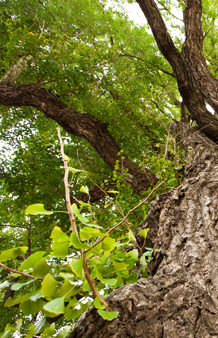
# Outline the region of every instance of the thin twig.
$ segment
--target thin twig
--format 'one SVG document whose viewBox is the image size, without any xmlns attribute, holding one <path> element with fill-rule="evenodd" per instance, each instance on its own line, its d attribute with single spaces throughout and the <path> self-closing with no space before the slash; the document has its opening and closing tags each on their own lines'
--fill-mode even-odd
<svg viewBox="0 0 218 338">
<path fill-rule="evenodd" d="M 44 30 L 45 20 L 43 20 L 43 23 L 41 31 L 39 38 L 39 40 L 42 36 Z"/>
<path fill-rule="evenodd" d="M 5 269 L 6 269 L 11 272 L 18 274 L 24 275 L 26 277 L 33 279 L 43 280 L 43 278 L 37 277 L 39 278 L 35 278 L 35 277 L 31 275 L 17 270 L 10 268 L 5 265 L 1 263 L 0 262 L 0 266 Z"/>
<path fill-rule="evenodd" d="M 68 166 L 68 160 L 65 154 L 64 153 L 64 142 L 61 137 L 60 130 L 60 128 L 57 128 L 57 131 L 60 142 L 61 148 L 61 153 L 64 164 L 65 171 L 64 180 L 65 190 L 65 194 L 67 209 L 69 216 L 71 224 L 72 229 L 76 234 L 80 241 L 77 229 L 74 215 L 71 208 L 70 196 L 70 192 L 68 182 L 69 169 Z"/>
<path fill-rule="evenodd" d="M 107 234 L 109 234 L 119 226 L 126 221 L 130 214 L 134 211 L 139 207 L 145 203 L 159 187 L 164 184 L 164 181 L 162 181 L 158 186 L 154 188 L 148 196 L 140 203 L 132 209 L 130 209 L 125 217 L 118 223 L 107 232 Z M 107 236 L 104 236 L 93 245 L 92 246 L 92 247 L 86 250 L 85 249 L 85 253 L 89 251 L 94 247 L 104 240 Z"/>
<path fill-rule="evenodd" d="M 60 132 L 60 128 L 57 128 L 58 136 L 60 141 L 61 147 L 61 153 L 64 164 L 65 172 L 64 180 L 65 188 L 65 195 L 67 208 L 72 228 L 72 229 L 76 234 L 79 241 L 80 241 L 79 235 L 77 229 L 74 215 L 71 208 L 70 196 L 68 180 L 68 176 L 69 172 L 68 163 L 69 160 L 64 153 L 64 141 L 62 140 Z M 109 306 L 105 300 L 101 298 L 101 297 L 95 286 L 93 279 L 91 277 L 87 264 L 86 257 L 85 253 L 83 249 L 80 249 L 81 258 L 83 262 L 83 268 L 86 279 L 93 293 L 94 298 L 98 297 L 99 295 L 101 304 L 108 308 L 109 308 Z"/>
</svg>

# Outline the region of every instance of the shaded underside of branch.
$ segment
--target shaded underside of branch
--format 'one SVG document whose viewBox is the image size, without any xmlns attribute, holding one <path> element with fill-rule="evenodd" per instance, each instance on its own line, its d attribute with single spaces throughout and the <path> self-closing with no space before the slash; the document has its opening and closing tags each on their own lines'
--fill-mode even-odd
<svg viewBox="0 0 218 338">
<path fill-rule="evenodd" d="M 107 165 L 113 170 L 117 160 L 122 161 L 118 154 L 121 150 L 112 136 L 106 129 L 106 125 L 91 115 L 81 113 L 67 106 L 58 96 L 53 94 L 48 90 L 40 87 L 34 84 L 26 85 L 14 86 L 4 83 L 0 83 L 0 104 L 7 106 L 31 106 L 41 111 L 45 116 L 54 120 L 68 132 L 73 135 L 85 138 L 96 150 Z M 135 192 L 141 194 L 141 192 L 148 189 L 152 185 L 156 183 L 157 179 L 155 175 L 145 168 L 145 172 L 142 172 L 138 165 L 124 156 L 123 167 L 127 168 L 129 176 L 127 181 Z"/>
</svg>

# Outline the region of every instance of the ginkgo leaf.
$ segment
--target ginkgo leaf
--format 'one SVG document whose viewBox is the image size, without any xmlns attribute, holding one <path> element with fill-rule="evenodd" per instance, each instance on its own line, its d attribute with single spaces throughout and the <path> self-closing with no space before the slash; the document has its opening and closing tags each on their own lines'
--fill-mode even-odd
<svg viewBox="0 0 218 338">
<path fill-rule="evenodd" d="M 115 312 L 110 312 L 106 310 L 98 310 L 99 315 L 104 319 L 110 321 L 111 321 L 116 318 L 118 317 L 119 313 L 120 312 L 114 311 Z"/>
<path fill-rule="evenodd" d="M 73 173 L 74 174 L 78 172 L 83 172 L 83 170 L 75 169 L 77 168 L 68 167 L 69 171 Z"/>
<path fill-rule="evenodd" d="M 81 192 L 85 193 L 89 195 L 89 190 L 87 186 L 83 186 L 80 188 L 80 192 Z"/>
<path fill-rule="evenodd" d="M 48 211 L 44 209 L 44 204 L 34 204 L 27 207 L 26 212 L 26 214 L 37 215 L 51 215 L 53 211 Z"/>
<path fill-rule="evenodd" d="M 44 310 L 54 313 L 58 315 L 64 313 L 65 308 L 64 303 L 64 298 L 66 297 L 62 296 L 64 297 L 60 297 L 53 300 L 47 303 L 43 306 Z"/>
</svg>

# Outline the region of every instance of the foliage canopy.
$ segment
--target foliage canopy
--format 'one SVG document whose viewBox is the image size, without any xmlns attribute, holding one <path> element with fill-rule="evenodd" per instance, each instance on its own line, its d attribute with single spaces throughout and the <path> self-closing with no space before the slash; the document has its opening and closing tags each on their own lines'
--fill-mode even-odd
<svg viewBox="0 0 218 338">
<path fill-rule="evenodd" d="M 139 278 L 149 276 L 149 263 L 152 258 L 152 248 L 137 248 L 134 235 L 148 211 L 150 199 L 136 210 L 131 210 L 151 192 L 155 182 L 150 182 L 147 191 L 135 189 L 130 179 L 133 174 L 125 164 L 126 156 L 145 177 L 148 169 L 158 183 L 165 181 L 157 193 L 163 192 L 178 185 L 181 179 L 184 160 L 182 151 L 166 127 L 173 120 L 181 120 L 182 103 L 172 68 L 160 52 L 147 25 L 139 26 L 129 20 L 120 6 L 121 1 L 112 3 L 105 0 L 26 1 L 6 0 L 0 2 L 1 37 L 0 48 L 1 52 L 0 69 L 2 81 L 22 89 L 25 85 L 27 95 L 33 96 L 31 88 L 44 88 L 42 92 L 54 97 L 57 106 L 63 104 L 71 109 L 82 120 L 87 115 L 87 126 L 90 116 L 100 122 L 102 130 L 117 147 L 103 141 L 101 145 L 96 145 L 86 133 L 80 134 L 79 120 L 71 121 L 78 130 L 73 133 L 63 121 L 65 116 L 54 117 L 47 114 L 41 103 L 37 107 L 30 103 L 1 106 L 1 133 L 3 142 L 1 160 L 1 208 L 0 215 L 1 237 L 1 283 L 0 287 L 1 305 L 0 309 L 2 337 L 10 337 L 15 331 L 18 336 L 33 337 L 38 333 L 43 337 L 67 337 L 76 319 L 89 307 L 94 304 L 102 317 L 112 321 L 117 313 L 105 311 L 100 295 L 93 298 L 84 271 L 83 253 L 85 252 L 90 275 L 102 297 L 126 283 L 133 283 Z M 217 1 L 204 1 L 202 22 L 205 34 L 204 51 L 212 74 L 216 75 L 217 70 L 216 51 L 217 47 L 216 20 L 218 13 Z M 183 2 L 161 1 L 158 6 L 166 9 L 164 16 L 171 31 L 180 32 L 173 35 L 176 47 L 181 50 L 184 32 L 180 20 L 173 14 L 176 8 L 179 14 L 183 9 Z M 66 162 L 70 173 L 69 182 L 72 206 L 79 233 L 79 238 L 72 231 L 65 201 L 66 186 L 63 182 L 64 170 L 62 159 Z M 57 121 L 63 127 L 61 132 L 64 143 L 64 154 L 60 152 L 60 141 L 57 134 Z M 111 163 L 111 148 L 120 150 Z M 91 196 L 96 187 L 93 182 L 98 185 L 98 198 Z M 193 123 L 188 110 L 186 118 Z M 131 209 L 128 219 L 123 220 Z M 115 230 L 110 229 L 120 223 Z"/>
</svg>

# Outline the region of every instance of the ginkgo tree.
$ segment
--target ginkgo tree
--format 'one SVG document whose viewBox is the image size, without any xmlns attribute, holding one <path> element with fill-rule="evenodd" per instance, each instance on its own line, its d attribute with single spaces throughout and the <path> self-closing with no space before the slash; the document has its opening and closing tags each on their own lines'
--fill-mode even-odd
<svg viewBox="0 0 218 338">
<path fill-rule="evenodd" d="M 143 27 L 129 21 L 122 7 L 122 1 L 26 1 L 8 0 L 1 1 L 0 10 L 1 29 L 0 88 L 2 150 L 1 161 L 1 252 L 0 257 L 1 279 L 1 337 L 86 337 L 127 336 L 155 337 L 169 336 L 171 331 L 178 337 L 184 337 L 189 332 L 203 332 L 203 336 L 216 334 L 208 323 L 216 320 L 216 301 L 208 296 L 216 294 L 216 268 L 212 274 L 209 264 L 202 267 L 198 262 L 207 262 L 207 255 L 214 251 L 213 261 L 216 262 L 215 233 L 208 235 L 207 225 L 215 226 L 216 216 L 216 184 L 217 100 L 216 21 L 218 9 L 215 1 L 187 1 L 167 1 L 137 0 L 147 20 Z M 156 195 L 163 193 L 152 202 L 149 212 L 149 204 Z M 211 114 L 205 101 L 215 110 Z M 75 321 L 85 312 L 74 329 Z M 177 326 L 184 322 L 184 331 Z M 185 308 L 190 301 L 190 310 Z M 197 197 L 201 199 L 200 209 Z"/>
</svg>

